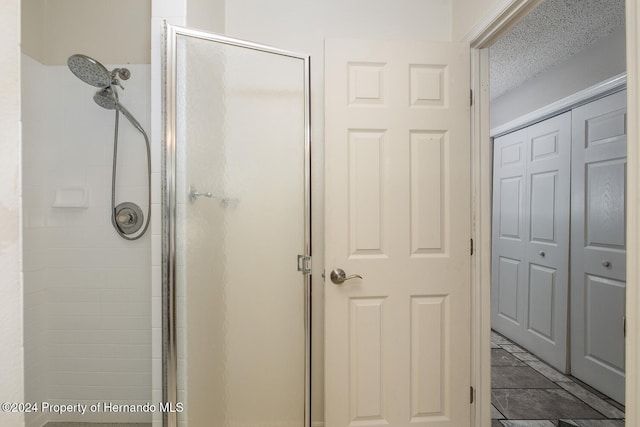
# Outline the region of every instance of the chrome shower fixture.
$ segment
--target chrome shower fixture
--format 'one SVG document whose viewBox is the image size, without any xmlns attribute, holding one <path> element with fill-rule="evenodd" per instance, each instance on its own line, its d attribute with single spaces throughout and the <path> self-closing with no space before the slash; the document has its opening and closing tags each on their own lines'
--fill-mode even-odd
<svg viewBox="0 0 640 427">
<path fill-rule="evenodd" d="M 107 87 L 111 85 L 111 74 L 104 66 L 94 59 L 82 54 L 76 54 L 69 57 L 67 61 L 68 66 L 74 75 L 86 83 L 96 87 Z"/>
<path fill-rule="evenodd" d="M 117 93 L 114 88 L 108 87 L 98 91 L 93 97 L 95 103 L 104 108 L 111 110 L 116 109 L 125 116 L 134 127 L 142 133 L 144 133 L 143 128 L 135 118 L 119 101 Z"/>
<path fill-rule="evenodd" d="M 74 75 L 86 83 L 99 88 L 105 88 L 114 85 L 119 85 L 118 77 L 123 80 L 128 80 L 131 74 L 129 70 L 125 68 L 116 68 L 110 72 L 106 67 L 96 60 L 88 56 L 81 54 L 74 54 L 68 58 L 67 62 L 68 66 Z"/>
<path fill-rule="evenodd" d="M 150 219 L 151 196 L 150 183 L 151 170 L 150 145 L 148 136 L 140 124 L 135 118 L 119 101 L 117 87 L 124 89 L 119 80 L 128 80 L 132 74 L 125 68 L 116 68 L 110 71 L 98 61 L 88 56 L 81 54 L 74 54 L 68 58 L 67 64 L 72 73 L 81 80 L 88 84 L 100 88 L 93 97 L 94 101 L 101 107 L 110 110 L 115 110 L 114 151 L 112 173 L 111 222 L 117 233 L 126 240 L 135 240 L 144 235 L 148 227 Z M 148 193 L 147 213 L 146 222 L 141 209 L 133 203 L 125 202 L 115 206 L 115 195 L 119 123 L 119 116 L 121 112 L 127 119 L 143 136 L 146 144 Z M 132 237 L 128 236 L 137 232 L 142 228 L 140 233 Z"/>
<path fill-rule="evenodd" d="M 98 105 L 106 109 L 115 109 L 118 103 L 114 90 L 110 87 L 106 87 L 98 91 L 94 94 L 93 99 Z"/>
<path fill-rule="evenodd" d="M 109 72 L 106 67 L 96 60 L 88 56 L 81 54 L 74 54 L 68 58 L 67 63 L 69 68 L 75 76 L 86 83 L 101 89 L 96 92 L 93 98 L 98 105 L 106 109 L 120 109 L 122 113 L 123 108 L 119 103 L 116 86 L 124 89 L 119 79 L 126 80 L 130 78 L 131 74 L 129 70 L 125 68 L 116 68 Z M 132 119 L 127 117 L 130 121 Z"/>
</svg>

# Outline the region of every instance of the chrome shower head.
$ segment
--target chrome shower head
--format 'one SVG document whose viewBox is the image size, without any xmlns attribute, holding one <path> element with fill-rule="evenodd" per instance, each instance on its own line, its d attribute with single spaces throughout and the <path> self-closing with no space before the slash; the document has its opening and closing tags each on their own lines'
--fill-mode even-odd
<svg viewBox="0 0 640 427">
<path fill-rule="evenodd" d="M 84 82 L 96 87 L 106 88 L 111 85 L 112 81 L 111 73 L 99 62 L 92 58 L 82 54 L 74 54 L 68 58 L 67 64 L 72 73 Z"/>
<path fill-rule="evenodd" d="M 108 87 L 97 91 L 93 98 L 96 103 L 103 108 L 111 110 L 115 109 L 124 115 L 134 127 L 135 127 L 141 132 L 146 135 L 145 131 L 135 118 L 119 101 L 117 92 L 114 88 Z"/>
<path fill-rule="evenodd" d="M 117 96 L 114 90 L 109 87 L 107 87 L 97 91 L 93 97 L 94 101 L 100 106 L 104 108 L 109 110 L 116 109 L 118 105 L 118 101 Z"/>
</svg>

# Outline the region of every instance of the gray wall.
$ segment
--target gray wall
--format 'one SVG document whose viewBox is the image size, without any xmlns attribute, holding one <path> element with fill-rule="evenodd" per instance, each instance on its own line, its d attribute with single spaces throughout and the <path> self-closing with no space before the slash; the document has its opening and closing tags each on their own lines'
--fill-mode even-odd
<svg viewBox="0 0 640 427">
<path fill-rule="evenodd" d="M 21 0 L 21 46 L 22 52 L 44 65 L 65 65 L 68 57 L 75 53 L 87 54 L 97 59 L 104 64 L 123 64 L 127 63 L 142 64 L 150 63 L 150 43 L 151 0 Z"/>
<path fill-rule="evenodd" d="M 608 36 L 602 39 L 565 61 L 556 65 L 540 75 L 530 80 L 521 86 L 493 100 L 490 105 L 491 111 L 490 116 L 491 128 L 495 128 L 521 116 L 596 84 L 611 77 L 626 71 L 625 38 L 625 29 L 624 24 Z"/>
</svg>

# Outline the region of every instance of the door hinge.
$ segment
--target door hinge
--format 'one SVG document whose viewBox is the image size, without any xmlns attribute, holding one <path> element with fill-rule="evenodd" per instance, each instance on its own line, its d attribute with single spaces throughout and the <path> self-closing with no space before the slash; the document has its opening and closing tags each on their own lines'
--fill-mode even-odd
<svg viewBox="0 0 640 427">
<path fill-rule="evenodd" d="M 470 254 L 473 255 L 474 253 L 474 243 L 473 239 L 470 239 Z"/>
<path fill-rule="evenodd" d="M 298 255 L 297 258 L 297 270 L 301 272 L 302 272 L 303 275 L 307 275 L 311 274 L 311 260 L 312 260 L 311 256 L 303 255 Z"/>
<path fill-rule="evenodd" d="M 626 338 L 626 316 L 623 316 L 623 337 Z"/>
<path fill-rule="evenodd" d="M 474 91 L 470 90 L 470 106 L 473 106 L 473 92 Z"/>
<path fill-rule="evenodd" d="M 474 402 L 474 388 L 472 387 L 470 387 L 470 403 L 473 404 Z"/>
</svg>

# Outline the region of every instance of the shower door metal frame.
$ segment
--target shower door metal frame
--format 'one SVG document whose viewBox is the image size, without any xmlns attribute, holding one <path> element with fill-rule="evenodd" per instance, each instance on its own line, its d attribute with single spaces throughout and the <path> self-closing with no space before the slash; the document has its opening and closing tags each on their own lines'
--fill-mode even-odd
<svg viewBox="0 0 640 427">
<path fill-rule="evenodd" d="M 162 402 L 172 403 L 173 409 L 178 401 L 177 394 L 176 280 L 176 112 L 177 37 L 184 36 L 294 58 L 303 61 L 304 83 L 304 181 L 305 194 L 304 207 L 304 256 L 311 257 L 311 169 L 310 106 L 310 56 L 299 53 L 192 29 L 168 24 L 164 21 L 162 65 L 162 127 L 163 149 L 162 172 L 162 339 Z M 304 289 L 305 369 L 304 390 L 305 398 L 304 419 L 305 427 L 311 427 L 310 407 L 311 397 L 311 272 L 301 274 Z M 163 413 L 163 427 L 177 427 L 177 412 Z"/>
</svg>

